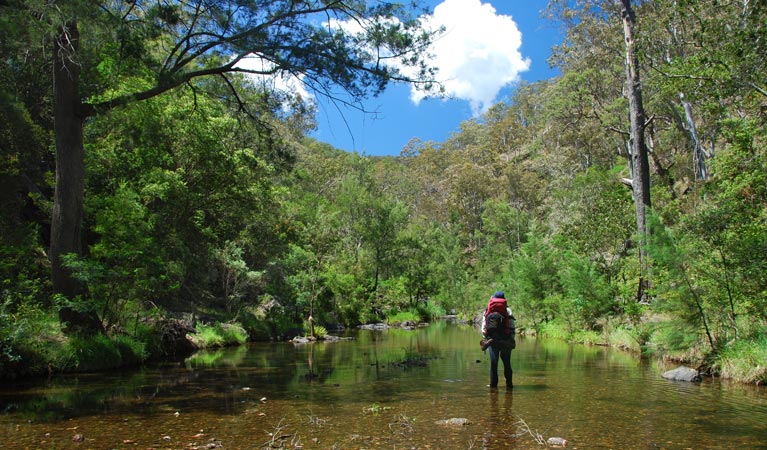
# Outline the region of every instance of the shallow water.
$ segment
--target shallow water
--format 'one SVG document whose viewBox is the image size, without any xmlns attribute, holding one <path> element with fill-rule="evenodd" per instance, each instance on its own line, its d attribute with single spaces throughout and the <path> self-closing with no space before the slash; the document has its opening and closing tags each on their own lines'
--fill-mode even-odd
<svg viewBox="0 0 767 450">
<path fill-rule="evenodd" d="M 568 448 L 673 449 L 740 449 L 767 448 L 767 389 L 708 380 L 698 384 L 671 382 L 660 379 L 661 367 L 617 350 L 521 338 L 512 356 L 515 389 L 487 389 L 489 357 L 479 349 L 476 329 L 438 323 L 416 330 L 359 331 L 356 340 L 295 346 L 289 343 L 262 343 L 196 355 L 184 363 L 116 373 L 65 376 L 0 387 L 0 448 L 186 449 L 197 448 L 253 449 L 265 448 L 344 449 L 465 449 L 546 448 L 535 440 L 558 436 L 569 440 Z M 466 425 L 446 426 L 435 422 L 453 418 L 469 419 Z M 84 441 L 72 441 L 78 434 Z"/>
</svg>

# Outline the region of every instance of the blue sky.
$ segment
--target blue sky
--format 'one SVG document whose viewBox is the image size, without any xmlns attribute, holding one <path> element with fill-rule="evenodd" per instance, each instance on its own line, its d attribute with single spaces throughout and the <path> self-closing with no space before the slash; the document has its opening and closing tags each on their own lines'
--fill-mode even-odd
<svg viewBox="0 0 767 450">
<path fill-rule="evenodd" d="M 311 136 L 340 149 L 373 155 L 398 155 L 403 147 L 413 138 L 429 141 L 442 142 L 459 129 L 460 123 L 476 116 L 496 102 L 507 99 L 519 80 L 531 82 L 556 76 L 556 72 L 549 68 L 547 61 L 551 53 L 550 48 L 562 41 L 556 26 L 540 17 L 540 11 L 547 5 L 547 0 L 427 0 L 428 5 L 434 13 L 430 22 L 445 25 L 449 36 L 432 51 L 438 56 L 435 62 L 443 74 L 450 74 L 447 89 L 453 100 L 425 98 L 415 102 L 410 87 L 405 85 L 390 85 L 381 96 L 367 100 L 364 105 L 367 110 L 375 110 L 376 114 L 364 114 L 354 109 L 331 105 L 318 99 L 317 129 Z"/>
</svg>

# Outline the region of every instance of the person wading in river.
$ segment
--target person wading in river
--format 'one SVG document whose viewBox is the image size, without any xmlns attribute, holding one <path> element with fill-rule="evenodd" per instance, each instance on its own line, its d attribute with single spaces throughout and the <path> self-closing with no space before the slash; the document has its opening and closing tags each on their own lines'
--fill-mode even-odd
<svg viewBox="0 0 767 450">
<path fill-rule="evenodd" d="M 482 328 L 483 339 L 481 343 L 482 350 L 489 349 L 490 363 L 490 383 L 487 387 L 496 388 L 498 384 L 498 361 L 501 360 L 504 367 L 504 375 L 507 388 L 513 388 L 511 360 L 511 352 L 515 346 L 515 320 L 502 291 L 497 291 L 490 299 L 483 315 Z"/>
</svg>

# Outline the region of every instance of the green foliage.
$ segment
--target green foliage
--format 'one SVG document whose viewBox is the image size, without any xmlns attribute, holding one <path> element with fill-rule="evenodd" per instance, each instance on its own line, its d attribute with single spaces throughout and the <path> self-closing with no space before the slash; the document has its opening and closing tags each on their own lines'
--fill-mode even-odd
<svg viewBox="0 0 767 450">
<path fill-rule="evenodd" d="M 553 304 L 559 302 L 553 299 L 558 296 L 560 299 L 562 294 L 558 273 L 557 252 L 551 244 L 545 242 L 540 229 L 534 228 L 528 236 L 527 242 L 521 246 L 520 252 L 514 259 L 510 278 L 511 296 L 506 296 L 514 306 L 514 311 L 519 313 L 521 317 L 521 325 L 536 328 L 542 323 L 551 319 L 555 316 Z"/>
<path fill-rule="evenodd" d="M 424 301 L 422 302 L 418 302 L 416 306 L 416 310 L 421 320 L 422 321 L 426 322 L 443 317 L 448 313 L 441 305 L 436 302 L 430 301 Z"/>
<path fill-rule="evenodd" d="M 244 328 L 237 324 L 230 324 L 218 323 L 213 325 L 199 325 L 196 327 L 197 333 L 190 336 L 193 343 L 199 348 L 205 348 L 222 347 L 236 345 L 240 345 L 246 343 L 248 339 L 248 335 Z"/>
<path fill-rule="evenodd" d="M 303 324 L 303 330 L 305 336 L 312 336 L 318 339 L 321 339 L 328 335 L 328 331 L 323 325 L 315 324 L 311 325 L 308 321 Z"/>
<path fill-rule="evenodd" d="M 421 321 L 421 316 L 417 311 L 410 310 L 406 311 L 399 311 L 393 314 L 389 315 L 386 319 L 386 323 L 394 325 L 395 324 L 399 324 L 407 322 L 417 323 Z"/>
<path fill-rule="evenodd" d="M 263 272 L 254 271 L 249 268 L 247 263 L 243 258 L 244 254 L 244 250 L 235 243 L 227 241 L 221 249 L 213 249 L 213 258 L 218 264 L 219 275 L 222 285 L 223 295 L 229 312 L 237 311 L 243 306 L 244 298 L 248 292 L 258 285 L 263 276 Z"/>
<path fill-rule="evenodd" d="M 597 325 L 599 319 L 615 310 L 616 303 L 614 293 L 604 278 L 590 261 L 584 257 L 571 252 L 565 252 L 559 272 L 559 278 L 563 291 L 563 300 L 559 308 L 560 313 L 575 327 L 584 327 L 588 330 L 594 329 Z"/>
<path fill-rule="evenodd" d="M 733 342 L 723 348 L 714 358 L 713 367 L 722 377 L 739 382 L 761 385 L 767 384 L 767 335 L 762 333 L 748 340 L 744 340 Z"/>
<path fill-rule="evenodd" d="M 59 354 L 55 355 L 54 365 L 57 369 L 65 371 L 88 371 L 112 369 L 125 366 L 134 366 L 143 362 L 147 357 L 144 344 L 129 337 L 120 335 L 112 337 L 101 334 L 91 336 L 75 336 L 70 338 Z"/>
<path fill-rule="evenodd" d="M 566 341 L 570 339 L 572 335 L 572 331 L 568 325 L 564 321 L 558 320 L 553 320 L 540 324 L 537 328 L 537 335 L 542 337 L 554 339 L 564 340 Z"/>
<path fill-rule="evenodd" d="M 653 355 L 673 360 L 688 361 L 700 361 L 703 354 L 701 350 L 703 336 L 700 329 L 685 322 L 680 320 L 672 320 L 654 323 L 645 348 L 646 354 Z"/>
<path fill-rule="evenodd" d="M 575 332 L 569 337 L 569 341 L 574 343 L 578 343 L 586 345 L 601 345 L 605 343 L 605 340 L 601 333 L 591 330 L 580 330 Z"/>
<path fill-rule="evenodd" d="M 637 353 L 641 353 L 644 338 L 637 329 L 624 326 L 616 326 L 605 330 L 607 343 L 612 347 L 630 351 Z"/>
</svg>

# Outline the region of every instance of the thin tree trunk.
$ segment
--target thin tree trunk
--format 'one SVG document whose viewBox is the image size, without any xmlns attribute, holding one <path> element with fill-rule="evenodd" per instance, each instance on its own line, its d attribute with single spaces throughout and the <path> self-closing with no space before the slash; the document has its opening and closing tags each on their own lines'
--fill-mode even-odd
<svg viewBox="0 0 767 450">
<path fill-rule="evenodd" d="M 694 174 L 696 179 L 704 180 L 708 179 L 708 172 L 705 159 L 705 154 L 702 145 L 698 136 L 697 130 L 693 116 L 692 105 L 685 99 L 683 94 L 679 92 L 679 98 L 685 113 L 685 117 L 687 124 L 687 128 L 693 149 L 694 167 Z"/>
<path fill-rule="evenodd" d="M 647 226 L 646 215 L 651 205 L 648 152 L 644 135 L 646 117 L 643 105 L 641 86 L 634 36 L 635 17 L 630 0 L 621 0 L 622 6 L 622 15 L 626 52 L 626 75 L 630 113 L 630 146 L 633 172 L 632 177 L 632 183 L 636 212 L 636 218 L 640 264 L 640 277 L 637 295 L 639 301 L 646 301 L 646 293 L 649 262 L 647 252 Z"/>
<path fill-rule="evenodd" d="M 79 34 L 76 21 L 70 21 L 61 26 L 55 40 L 53 72 L 54 88 L 54 127 L 56 151 L 56 181 L 51 226 L 51 243 L 49 255 L 52 268 L 52 279 L 54 291 L 72 300 L 81 292 L 81 288 L 70 272 L 63 264 L 61 256 L 72 253 L 82 255 L 81 229 L 83 213 L 85 172 L 84 155 L 82 105 L 79 94 L 79 65 L 75 59 L 79 46 Z M 98 331 L 102 326 L 95 314 L 82 312 L 68 306 L 60 308 L 59 316 L 61 322 L 67 325 L 67 330 L 81 332 Z"/>
</svg>

